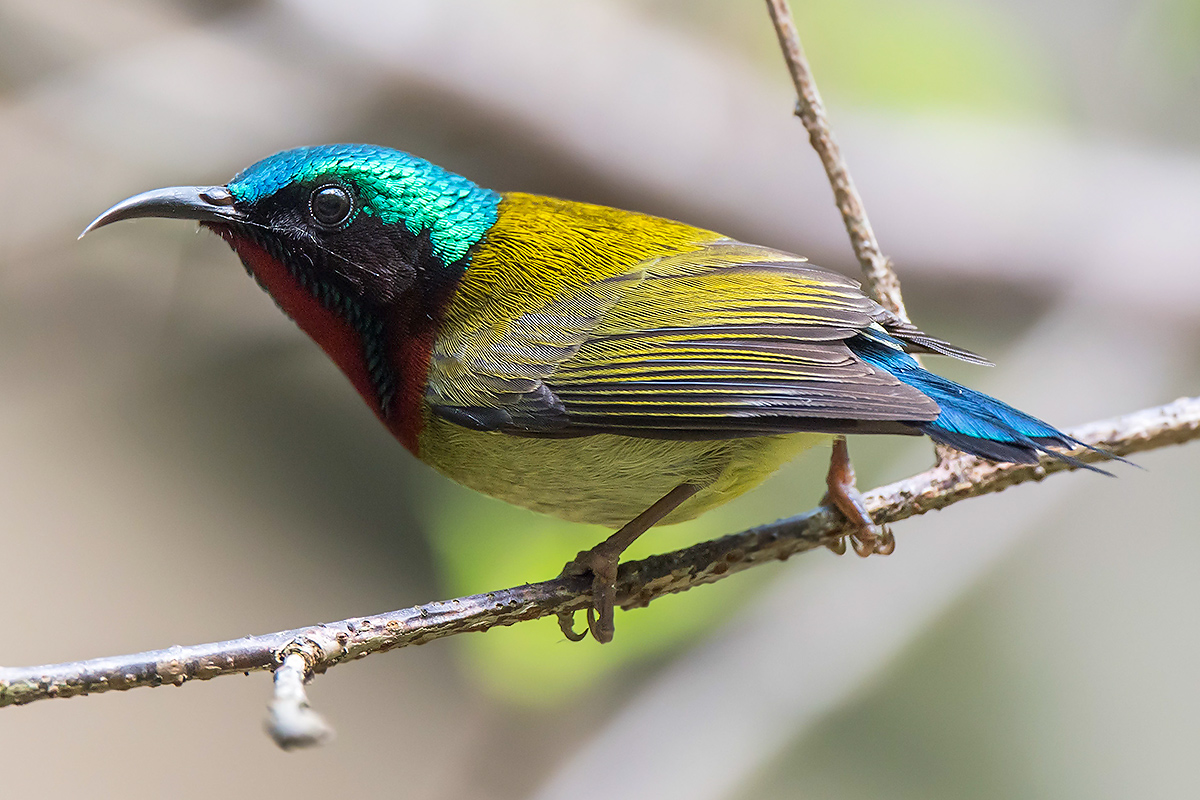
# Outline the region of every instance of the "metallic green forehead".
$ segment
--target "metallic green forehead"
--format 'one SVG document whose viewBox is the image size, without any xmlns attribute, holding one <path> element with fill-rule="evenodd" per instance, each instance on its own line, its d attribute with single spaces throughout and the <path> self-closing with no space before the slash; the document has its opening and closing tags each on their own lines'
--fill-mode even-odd
<svg viewBox="0 0 1200 800">
<path fill-rule="evenodd" d="M 277 153 L 243 170 L 227 186 L 238 203 L 252 204 L 292 184 L 317 185 L 328 179 L 345 183 L 356 191 L 363 213 L 375 216 L 385 224 L 402 224 L 415 235 L 428 231 L 436 255 L 449 264 L 461 259 L 495 222 L 500 195 L 429 162 L 400 151 L 369 145 L 345 144 L 298 148 Z"/>
</svg>

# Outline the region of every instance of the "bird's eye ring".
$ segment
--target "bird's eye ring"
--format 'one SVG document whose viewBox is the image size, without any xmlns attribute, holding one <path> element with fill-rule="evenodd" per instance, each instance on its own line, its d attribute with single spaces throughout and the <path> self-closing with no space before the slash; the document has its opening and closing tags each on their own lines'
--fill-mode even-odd
<svg viewBox="0 0 1200 800">
<path fill-rule="evenodd" d="M 327 229 L 336 229 L 346 224 L 354 212 L 354 204 L 352 196 L 348 189 L 340 184 L 333 183 L 320 186 L 311 193 L 309 204 L 309 208 L 312 219 L 320 226 Z"/>
</svg>

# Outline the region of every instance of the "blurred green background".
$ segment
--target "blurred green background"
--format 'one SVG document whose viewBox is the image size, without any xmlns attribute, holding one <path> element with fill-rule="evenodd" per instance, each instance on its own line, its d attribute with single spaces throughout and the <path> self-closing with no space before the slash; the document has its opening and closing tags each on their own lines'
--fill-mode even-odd
<svg viewBox="0 0 1200 800">
<path fill-rule="evenodd" d="M 856 269 L 826 181 L 792 112 L 792 93 L 762 4 L 721 0 L 491 1 L 0 0 L 0 637 L 0 664 L 43 663 L 236 637 L 549 578 L 602 531 L 558 522 L 469 493 L 416 463 L 384 432 L 339 373 L 261 294 L 220 241 L 185 224 L 147 220 L 74 239 L 96 213 L 128 194 L 162 185 L 218 183 L 265 154 L 298 144 L 365 140 L 412 151 L 494 188 L 540 192 L 663 214 L 801 254 L 852 275 Z M 864 561 L 816 552 L 620 615 L 613 645 L 569 644 L 548 620 L 379 655 L 316 680 L 309 693 L 341 737 L 323 750 L 283 755 L 260 732 L 269 676 L 0 710 L 0 796 L 211 797 L 215 791 L 396 794 L 411 798 L 942 798 L 1199 797 L 1200 691 L 1197 685 L 1200 537 L 1192 505 L 1200 464 L 1195 446 L 1147 454 L 1113 480 L 1075 474 L 900 524 L 894 557 Z M 897 262 L 913 317 L 923 328 L 992 357 L 994 371 L 938 361 L 937 369 L 1064 426 L 1196 394 L 1200 381 L 1200 9 L 1198 0 L 825 0 L 793 3 L 801 35 L 884 249 Z M 630 555 L 663 551 L 809 508 L 822 495 L 823 457 L 813 453 L 733 504 L 691 523 L 652 531 Z M 870 437 L 850 443 L 863 487 L 901 477 L 930 463 L 928 442 Z"/>
</svg>

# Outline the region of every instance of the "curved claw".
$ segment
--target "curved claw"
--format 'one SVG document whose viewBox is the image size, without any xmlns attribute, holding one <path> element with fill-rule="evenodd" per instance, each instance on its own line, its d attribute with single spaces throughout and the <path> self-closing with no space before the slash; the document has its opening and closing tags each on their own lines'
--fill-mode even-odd
<svg viewBox="0 0 1200 800">
<path fill-rule="evenodd" d="M 600 643 L 605 643 L 612 640 L 613 627 L 610 623 L 609 630 L 605 630 L 602 623 L 603 617 L 603 610 L 599 619 L 594 606 L 589 606 L 586 611 L 588 630 L 595 639 Z"/>
<path fill-rule="evenodd" d="M 603 543 L 590 550 L 580 552 L 575 559 L 565 565 L 559 577 L 572 577 L 592 573 L 592 604 L 587 607 L 587 627 L 583 632 L 575 633 L 573 622 L 574 612 L 561 612 L 558 616 L 560 629 L 569 641 L 581 641 L 590 633 L 600 644 L 612 641 L 615 629 L 615 611 L 617 564 L 619 552 L 613 552 Z"/>
<path fill-rule="evenodd" d="M 588 634 L 591 627 L 591 610 L 589 607 L 589 624 L 587 629 L 577 633 L 574 629 L 574 611 L 562 611 L 558 612 L 557 617 L 560 630 L 569 641 L 576 642 L 582 641 Z"/>
<path fill-rule="evenodd" d="M 863 531 L 855 534 L 850 535 L 851 542 L 854 550 L 857 555 L 864 558 L 876 553 L 876 546 L 877 538 L 863 535 Z"/>
<path fill-rule="evenodd" d="M 863 528 L 849 536 L 856 554 L 863 558 L 872 555 L 889 555 L 895 551 L 895 539 L 890 529 L 885 526 L 872 525 Z"/>
<path fill-rule="evenodd" d="M 875 544 L 875 553 L 884 556 L 892 554 L 895 549 L 895 539 L 889 527 L 883 526 L 880 530 L 880 534 Z"/>
<path fill-rule="evenodd" d="M 565 611 L 558 614 L 559 627 L 565 637 L 572 642 L 582 641 L 590 633 L 600 644 L 612 641 L 615 628 L 615 619 L 616 577 L 617 567 L 616 556 L 603 553 L 603 544 L 592 550 L 581 552 L 573 561 L 568 563 L 560 574 L 561 577 L 573 577 L 589 572 L 593 573 L 592 592 L 592 604 L 587 607 L 587 627 L 581 633 L 574 630 L 574 611 Z"/>
<path fill-rule="evenodd" d="M 615 584 L 603 581 L 598 575 L 593 586 L 594 601 L 592 605 L 587 608 L 588 629 L 597 642 L 603 644 L 612 641 L 615 629 Z"/>
</svg>

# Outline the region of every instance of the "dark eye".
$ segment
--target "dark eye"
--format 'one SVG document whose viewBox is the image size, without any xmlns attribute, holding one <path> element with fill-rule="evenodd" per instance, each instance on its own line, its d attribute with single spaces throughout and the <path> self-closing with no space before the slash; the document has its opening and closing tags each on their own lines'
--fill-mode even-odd
<svg viewBox="0 0 1200 800">
<path fill-rule="evenodd" d="M 312 217 L 320 226 L 328 228 L 335 228 L 344 224 L 349 218 L 353 210 L 353 200 L 348 190 L 343 186 L 336 184 L 329 184 L 316 189 L 312 194 L 310 200 L 310 209 Z"/>
</svg>

